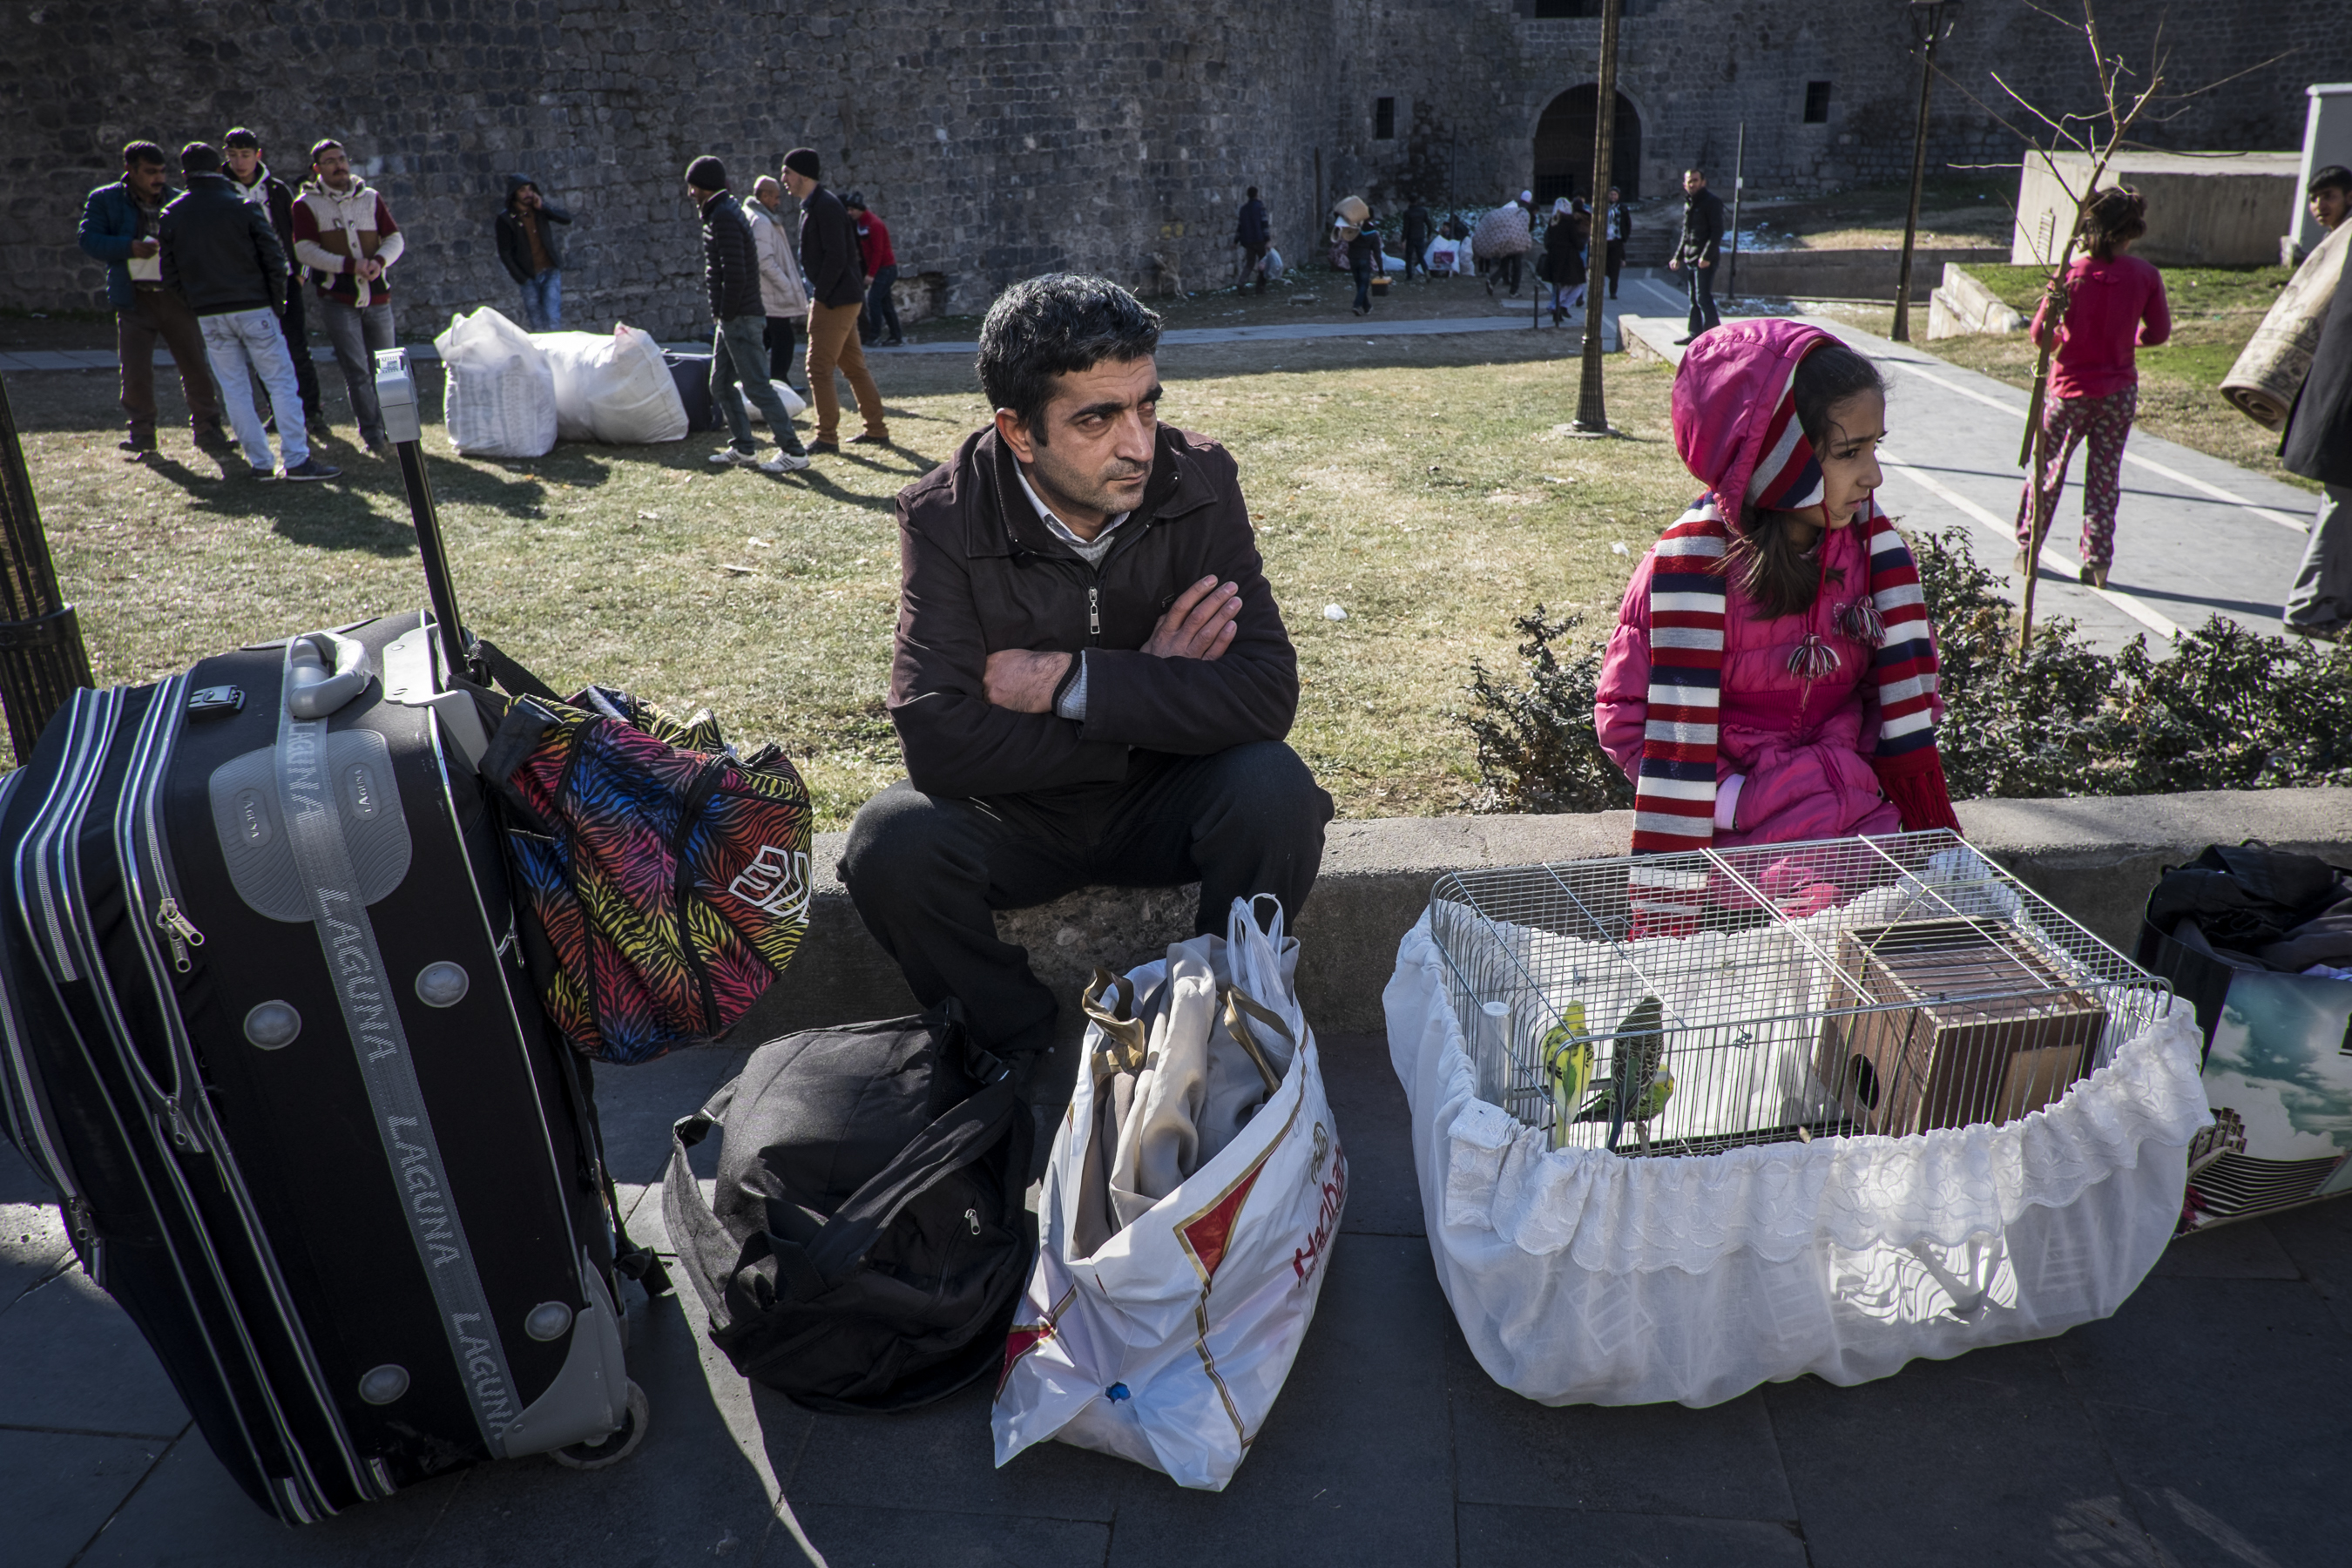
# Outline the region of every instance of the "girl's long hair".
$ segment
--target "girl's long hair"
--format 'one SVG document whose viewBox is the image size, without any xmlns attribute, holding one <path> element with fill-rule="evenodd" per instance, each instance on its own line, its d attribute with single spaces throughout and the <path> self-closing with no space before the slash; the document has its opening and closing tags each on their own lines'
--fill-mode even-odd
<svg viewBox="0 0 2352 1568">
<path fill-rule="evenodd" d="M 2147 205 L 2146 197 L 2128 186 L 2112 186 L 2095 192 L 2085 205 L 2079 230 L 2095 258 L 2112 260 L 2116 245 L 2137 239 L 2147 232 L 2146 214 Z"/>
<path fill-rule="evenodd" d="M 1792 542 L 1788 525 L 1791 520 L 1811 521 L 1800 513 L 1759 510 L 1743 505 L 1741 526 L 1734 531 L 1723 563 L 1734 584 L 1769 619 L 1807 611 L 1817 598 L 1821 579 L 1820 560 Z M 1871 362 L 1843 343 L 1831 342 L 1812 350 L 1800 363 L 1791 384 L 1795 409 L 1802 432 L 1818 455 L 1828 443 L 1829 411 L 1833 405 L 1865 391 L 1885 392 L 1884 380 Z M 1816 548 L 1826 544 L 1826 530 L 1815 542 Z"/>
</svg>

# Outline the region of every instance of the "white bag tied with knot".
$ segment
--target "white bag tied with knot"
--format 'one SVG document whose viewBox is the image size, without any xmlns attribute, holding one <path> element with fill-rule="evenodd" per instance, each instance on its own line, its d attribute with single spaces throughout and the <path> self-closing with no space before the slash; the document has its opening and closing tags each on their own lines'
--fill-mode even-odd
<svg viewBox="0 0 2352 1568">
<path fill-rule="evenodd" d="M 1270 928 L 1262 931 L 1247 900 L 1234 900 L 1225 938 L 1197 937 L 1118 978 L 1098 970 L 1086 994 L 1085 1068 L 1055 1134 L 1040 1206 L 1041 1250 L 1010 1334 L 992 1419 L 998 1465 L 1048 1437 L 1130 1458 L 1196 1489 L 1223 1489 L 1269 1414 L 1313 1314 L 1347 1190 L 1346 1163 L 1320 1077 L 1318 1052 L 1294 994 L 1297 942 L 1285 935 L 1279 902 L 1262 896 Z"/>
</svg>

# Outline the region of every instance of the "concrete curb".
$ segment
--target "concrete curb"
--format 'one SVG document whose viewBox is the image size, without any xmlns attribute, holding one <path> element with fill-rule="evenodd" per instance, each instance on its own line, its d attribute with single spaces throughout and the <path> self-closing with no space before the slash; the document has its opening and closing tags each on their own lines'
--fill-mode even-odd
<svg viewBox="0 0 2352 1568">
<path fill-rule="evenodd" d="M 2090 930 L 2128 955 L 2136 942 L 2141 908 L 2163 868 L 2189 859 L 2208 844 L 2252 838 L 2352 865 L 2352 790 L 2314 788 L 2055 800 L 1979 800 L 1957 807 L 1969 840 Z M 1631 812 L 1576 816 L 1411 818 L 1336 821 L 1328 831 L 1319 881 L 1297 930 L 1302 948 L 1297 984 L 1308 1016 L 1322 1033 L 1380 1032 L 1384 1026 L 1381 1000 L 1399 941 L 1419 917 L 1437 877 L 1453 870 L 1620 856 L 1630 840 Z M 846 834 L 818 835 L 811 928 L 789 973 L 730 1036 L 738 1045 L 817 1025 L 896 1016 L 917 1008 L 896 967 L 863 928 L 835 870 Z M 1196 889 L 1088 889 L 1042 907 L 998 915 L 999 934 L 1027 950 L 1041 979 L 1061 998 L 1064 1037 L 1079 1032 L 1074 998 L 1095 965 L 1123 971 L 1191 934 Z"/>
</svg>

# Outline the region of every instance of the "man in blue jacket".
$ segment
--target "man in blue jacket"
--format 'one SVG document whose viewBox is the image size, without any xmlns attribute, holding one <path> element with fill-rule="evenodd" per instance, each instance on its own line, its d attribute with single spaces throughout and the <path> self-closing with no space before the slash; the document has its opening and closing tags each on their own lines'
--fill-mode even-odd
<svg viewBox="0 0 2352 1568">
<path fill-rule="evenodd" d="M 226 445 L 219 399 L 211 376 L 200 327 L 183 298 L 163 286 L 158 231 L 162 210 L 181 193 L 166 184 L 164 150 L 151 141 L 135 141 L 124 146 L 122 178 L 89 193 L 79 227 L 79 244 L 86 253 L 107 265 L 107 297 L 116 314 L 121 405 L 128 417 L 128 435 L 119 446 L 131 460 L 141 460 L 157 448 L 153 356 L 159 340 L 168 346 L 177 370 L 197 443 Z"/>
</svg>

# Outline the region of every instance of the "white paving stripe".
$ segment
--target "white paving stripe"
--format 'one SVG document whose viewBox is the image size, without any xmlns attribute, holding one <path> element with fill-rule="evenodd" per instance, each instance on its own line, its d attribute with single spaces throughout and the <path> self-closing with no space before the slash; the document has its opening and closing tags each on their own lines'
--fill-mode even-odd
<svg viewBox="0 0 2352 1568">
<path fill-rule="evenodd" d="M 1878 456 L 1883 468 L 1912 481 L 1975 521 L 2000 539 L 2009 549 L 2016 549 L 2013 524 L 1950 489 L 1930 474 L 1892 458 L 1883 448 Z M 2179 626 L 2134 595 L 2119 590 L 2097 588 L 2076 583 L 2082 589 L 2107 601 L 2166 639 L 2177 638 L 2184 635 Z M 2045 540 L 2040 563 L 2071 580 L 2079 579 L 2081 563 L 2063 553 Z"/>
</svg>

